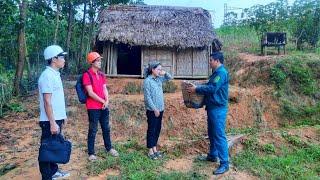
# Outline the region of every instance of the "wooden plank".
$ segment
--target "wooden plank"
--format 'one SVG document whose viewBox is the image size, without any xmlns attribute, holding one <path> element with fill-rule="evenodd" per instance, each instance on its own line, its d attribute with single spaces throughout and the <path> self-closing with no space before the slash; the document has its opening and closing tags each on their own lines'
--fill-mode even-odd
<svg viewBox="0 0 320 180">
<path fill-rule="evenodd" d="M 109 62 L 108 70 L 109 74 L 112 74 L 111 67 L 112 69 L 112 63 L 113 51 L 112 50 L 113 44 L 110 45 L 109 53 L 110 51 Z"/>
<path fill-rule="evenodd" d="M 144 62 L 144 49 L 146 48 L 142 47 L 141 48 L 141 78 L 143 78 L 144 72 L 144 67 L 145 69 Z"/>
<path fill-rule="evenodd" d="M 175 48 L 172 52 L 172 76 L 175 76 L 176 74 L 176 52 Z"/>
<path fill-rule="evenodd" d="M 103 57 L 101 70 L 105 73 L 106 73 L 106 69 L 107 59 L 108 52 L 107 54 L 107 46 L 104 46 L 103 49 L 103 54 L 102 55 Z"/>
<path fill-rule="evenodd" d="M 163 69 L 171 74 L 172 74 L 173 70 L 172 66 L 173 62 L 172 57 L 172 50 L 168 48 L 164 49 L 166 48 L 158 48 L 157 51 L 157 59 L 162 65 Z"/>
<path fill-rule="evenodd" d="M 207 56 L 208 52 L 205 50 L 193 50 L 193 76 L 203 76 L 208 75 L 208 65 L 209 65 Z"/>
<path fill-rule="evenodd" d="M 171 74 L 172 74 L 172 66 L 162 66 L 162 69 L 167 72 Z"/>
<path fill-rule="evenodd" d="M 117 46 L 115 45 L 113 45 L 112 52 L 113 50 L 112 62 L 112 66 L 111 73 L 113 74 L 117 74 L 117 63 L 118 57 Z"/>
<path fill-rule="evenodd" d="M 149 47 L 146 47 L 146 50 L 144 52 L 144 65 L 148 65 L 149 62 L 152 61 L 156 60 L 157 56 L 157 54 L 156 50 Z"/>
<path fill-rule="evenodd" d="M 139 78 L 142 76 L 138 75 L 132 75 L 118 74 L 111 74 L 107 76 L 110 77 L 130 77 Z"/>
<path fill-rule="evenodd" d="M 175 79 L 208 79 L 208 76 L 174 76 Z"/>
<path fill-rule="evenodd" d="M 192 51 L 191 54 L 191 59 L 192 67 L 191 72 L 192 70 L 192 76 L 194 76 L 194 48 L 192 48 L 191 51 Z"/>
<path fill-rule="evenodd" d="M 191 49 L 184 49 L 186 50 L 181 50 L 178 52 L 177 53 L 177 59 L 176 70 L 177 68 L 176 75 L 179 76 L 192 76 L 192 53 Z"/>
<path fill-rule="evenodd" d="M 156 52 L 157 56 L 156 59 L 164 66 L 172 66 L 172 53 L 170 49 L 157 49 L 157 54 Z"/>
<path fill-rule="evenodd" d="M 111 44 L 108 44 L 107 47 L 107 54 L 108 52 L 107 59 L 107 68 L 106 66 L 107 70 L 106 69 L 107 72 L 105 73 L 110 74 L 109 68 L 110 66 L 110 48 Z"/>
</svg>

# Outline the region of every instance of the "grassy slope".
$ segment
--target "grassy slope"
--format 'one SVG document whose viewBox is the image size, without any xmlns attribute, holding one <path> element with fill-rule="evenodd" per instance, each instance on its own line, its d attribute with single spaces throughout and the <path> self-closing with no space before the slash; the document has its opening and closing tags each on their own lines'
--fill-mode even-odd
<svg viewBox="0 0 320 180">
<path fill-rule="evenodd" d="M 258 134 L 264 133 L 259 130 L 239 130 L 237 131 L 248 132 L 249 139 L 243 143 L 244 147 L 242 152 L 232 159 L 237 168 L 248 171 L 255 175 L 259 176 L 263 179 L 315 179 L 319 178 L 320 170 L 320 148 L 319 143 L 312 143 L 306 142 L 297 136 L 291 135 L 287 133 L 293 128 L 297 128 L 298 125 L 306 125 L 317 129 L 317 137 L 320 138 L 320 126 L 316 126 L 320 124 L 320 93 L 319 89 L 320 79 L 320 59 L 319 48 L 315 53 L 297 52 L 291 50 L 285 57 L 279 57 L 270 72 L 270 85 L 274 87 L 274 95 L 279 101 L 281 105 L 282 116 L 281 118 L 283 126 L 281 139 L 285 140 L 282 146 L 276 147 L 274 143 L 260 144 Z M 237 52 L 247 52 L 259 55 L 259 39 L 255 32 L 251 28 L 245 27 L 232 28 L 227 28 L 218 29 L 218 35 L 225 44 L 226 63 L 229 69 L 236 69 L 238 64 L 231 62 L 237 60 Z"/>
</svg>

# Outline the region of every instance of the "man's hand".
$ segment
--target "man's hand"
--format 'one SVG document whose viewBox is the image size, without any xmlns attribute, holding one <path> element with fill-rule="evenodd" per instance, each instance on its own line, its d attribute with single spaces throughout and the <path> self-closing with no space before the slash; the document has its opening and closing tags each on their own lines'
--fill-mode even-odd
<svg viewBox="0 0 320 180">
<path fill-rule="evenodd" d="M 158 116 L 159 118 L 160 114 L 159 110 L 154 110 L 154 113 L 157 118 Z"/>
<path fill-rule="evenodd" d="M 186 88 L 188 93 L 195 93 L 196 91 L 196 86 L 194 84 L 190 84 L 186 87 L 188 88 Z"/>
<path fill-rule="evenodd" d="M 109 104 L 109 102 L 107 101 L 105 101 L 102 108 L 103 110 L 107 108 L 108 108 Z"/>
<path fill-rule="evenodd" d="M 50 130 L 52 135 L 60 133 L 59 132 L 59 126 L 55 121 L 52 123 L 50 123 Z"/>
</svg>

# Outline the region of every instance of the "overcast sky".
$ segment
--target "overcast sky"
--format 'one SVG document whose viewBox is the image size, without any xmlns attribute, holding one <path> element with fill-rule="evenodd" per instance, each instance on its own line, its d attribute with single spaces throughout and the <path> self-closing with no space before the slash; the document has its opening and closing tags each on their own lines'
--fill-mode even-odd
<svg viewBox="0 0 320 180">
<path fill-rule="evenodd" d="M 275 0 L 224 0 L 144 0 L 144 4 L 145 3 L 149 5 L 163 5 L 174 6 L 195 7 L 200 7 L 209 10 L 213 19 L 214 27 L 216 28 L 220 26 L 223 22 L 224 8 L 224 3 L 227 3 L 228 8 L 229 7 L 242 8 L 248 8 L 254 6 L 252 5 L 260 4 L 264 5 L 277 1 Z M 294 0 L 288 0 L 290 5 Z"/>
</svg>

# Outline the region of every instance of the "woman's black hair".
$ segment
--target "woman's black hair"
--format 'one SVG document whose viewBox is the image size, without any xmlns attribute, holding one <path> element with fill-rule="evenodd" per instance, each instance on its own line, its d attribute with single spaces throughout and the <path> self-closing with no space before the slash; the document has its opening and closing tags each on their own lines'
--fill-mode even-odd
<svg viewBox="0 0 320 180">
<path fill-rule="evenodd" d="M 144 70 L 144 76 L 145 78 L 149 76 L 151 73 L 152 75 L 152 69 L 154 69 L 158 67 L 158 66 L 162 64 L 159 62 L 150 62 L 146 68 Z"/>
</svg>

